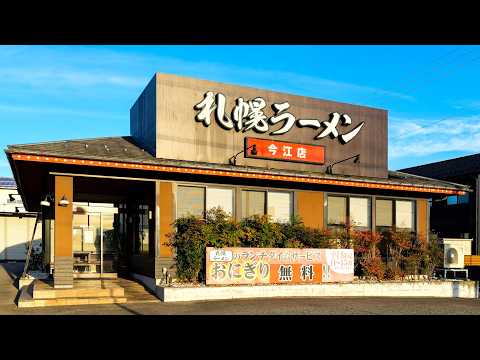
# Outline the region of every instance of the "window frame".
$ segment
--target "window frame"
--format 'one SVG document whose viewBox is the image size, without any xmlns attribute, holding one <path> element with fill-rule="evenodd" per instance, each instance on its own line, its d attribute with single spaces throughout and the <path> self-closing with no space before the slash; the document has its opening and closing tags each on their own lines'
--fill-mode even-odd
<svg viewBox="0 0 480 360">
<path fill-rule="evenodd" d="M 397 201 L 408 201 L 412 203 L 412 207 L 413 213 L 412 217 L 413 223 L 411 231 L 417 233 L 417 226 L 418 228 L 417 219 L 417 199 L 393 197 L 380 196 L 375 198 L 375 215 L 376 213 L 376 200 L 387 200 L 392 201 L 392 228 L 391 226 L 392 231 L 397 231 L 398 227 L 397 226 L 397 216 L 396 212 L 397 208 Z M 375 220 L 375 231 L 377 231 L 378 226 Z M 403 230 L 408 230 L 405 228 L 400 228 Z"/>
<path fill-rule="evenodd" d="M 231 213 L 232 218 L 236 218 L 236 189 L 234 186 L 216 185 L 212 185 L 193 183 L 195 184 L 189 183 L 179 182 L 176 183 L 175 196 L 175 220 L 178 219 L 178 187 L 191 187 L 202 188 L 204 189 L 203 206 L 203 214 L 202 219 L 206 218 L 205 217 L 205 213 L 207 210 L 207 196 L 208 188 L 221 189 L 227 189 L 232 191 L 232 215 Z"/>
<path fill-rule="evenodd" d="M 358 194 L 341 193 L 325 192 L 326 197 L 324 209 L 324 224 L 327 229 L 334 229 L 339 227 L 341 225 L 330 225 L 328 221 L 328 201 L 329 197 L 342 197 L 346 199 L 346 221 L 347 223 L 351 221 L 351 217 L 350 200 L 352 198 L 356 198 L 367 199 L 369 204 L 369 208 L 368 213 L 369 211 L 370 227 L 365 227 L 351 226 L 355 229 L 361 231 L 372 231 L 373 225 L 373 196 Z"/>
<path fill-rule="evenodd" d="M 229 215 L 233 218 L 235 218 L 236 203 L 235 198 L 235 189 L 234 187 L 222 186 L 218 186 L 214 185 L 216 186 L 205 186 L 205 199 L 204 211 L 208 211 L 207 207 L 208 189 L 215 189 L 230 190 L 232 194 L 232 199 L 231 197 L 232 203 L 232 213 Z"/>
<path fill-rule="evenodd" d="M 268 201 L 269 201 L 268 197 L 268 193 L 285 193 L 289 195 L 290 200 L 289 209 L 290 214 L 289 219 L 287 223 L 291 225 L 294 215 L 294 191 L 280 191 L 267 189 L 265 193 L 266 193 L 265 204 L 265 214 L 268 214 Z"/>
</svg>

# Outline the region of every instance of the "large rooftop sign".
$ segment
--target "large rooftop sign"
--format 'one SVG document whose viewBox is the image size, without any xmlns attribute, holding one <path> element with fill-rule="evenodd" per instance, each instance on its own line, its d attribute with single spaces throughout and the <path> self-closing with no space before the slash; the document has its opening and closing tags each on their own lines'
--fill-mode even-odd
<svg viewBox="0 0 480 360">
<path fill-rule="evenodd" d="M 364 125 L 364 121 L 357 125 L 354 129 L 347 133 L 339 135 L 337 127 L 341 118 L 343 125 L 351 125 L 352 121 L 348 114 L 330 113 L 330 121 L 321 121 L 317 119 L 297 119 L 294 115 L 287 111 L 290 107 L 289 102 L 275 103 L 271 106 L 275 114 L 267 119 L 264 110 L 266 103 L 264 99 L 260 97 L 247 101 L 242 98 L 237 98 L 235 107 L 233 108 L 231 118 L 225 113 L 225 95 L 216 93 L 215 98 L 213 92 L 209 91 L 205 95 L 204 99 L 193 107 L 198 111 L 196 116 L 196 120 L 202 122 L 206 127 L 210 126 L 211 122 L 212 113 L 215 112 L 215 118 L 218 124 L 226 130 L 234 130 L 244 132 L 252 130 L 258 133 L 267 133 L 269 130 L 269 124 L 276 124 L 281 122 L 283 126 L 279 129 L 274 131 L 270 131 L 268 135 L 282 135 L 288 133 L 295 124 L 299 127 L 310 127 L 316 129 L 325 128 L 313 139 L 322 139 L 329 135 L 333 138 L 339 138 L 340 141 L 345 144 L 354 138 Z"/>
<path fill-rule="evenodd" d="M 226 164 L 231 156 L 243 150 L 248 137 L 257 139 L 259 150 L 264 150 L 262 139 L 280 148 L 278 153 L 272 148 L 261 156 L 251 156 L 251 151 L 245 156 L 239 156 L 236 160 L 236 165 L 318 172 L 325 172 L 325 167 L 332 163 L 360 154 L 360 162 L 347 161 L 335 166 L 335 172 L 340 174 L 387 178 L 387 112 L 383 110 L 233 85 L 157 73 L 131 108 L 131 135 L 145 149 L 158 158 Z M 312 162 L 304 158 L 305 149 L 318 151 Z M 283 151 L 285 146 L 295 148 L 295 154 Z"/>
</svg>

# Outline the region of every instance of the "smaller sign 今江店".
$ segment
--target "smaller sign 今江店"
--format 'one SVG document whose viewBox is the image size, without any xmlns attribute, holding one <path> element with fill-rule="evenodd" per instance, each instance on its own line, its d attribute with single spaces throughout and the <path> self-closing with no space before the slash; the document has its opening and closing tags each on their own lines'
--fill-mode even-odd
<svg viewBox="0 0 480 360">
<path fill-rule="evenodd" d="M 287 248 L 223 248 L 219 249 L 207 247 L 206 252 L 206 285 L 259 284 L 309 284 L 328 282 L 346 282 L 353 281 L 354 273 L 354 256 L 353 249 L 309 249 Z"/>
<path fill-rule="evenodd" d="M 325 150 L 324 146 L 318 145 L 312 145 L 295 143 L 275 140 L 246 137 L 245 140 L 245 157 L 272 160 L 290 161 L 323 165 L 325 162 Z"/>
</svg>

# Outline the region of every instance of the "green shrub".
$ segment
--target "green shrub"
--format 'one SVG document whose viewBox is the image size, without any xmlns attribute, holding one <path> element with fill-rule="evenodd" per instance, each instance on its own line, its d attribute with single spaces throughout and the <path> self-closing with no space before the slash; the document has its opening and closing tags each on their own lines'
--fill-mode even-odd
<svg viewBox="0 0 480 360">
<path fill-rule="evenodd" d="M 243 231 L 242 246 L 245 247 L 272 248 L 279 247 L 283 247 L 285 238 L 286 238 L 282 231 L 282 225 L 278 223 L 272 222 L 270 216 L 266 215 L 261 216 L 255 215 L 254 216 L 242 219 L 240 225 Z"/>
<path fill-rule="evenodd" d="M 205 214 L 205 224 L 203 231 L 207 246 L 219 248 L 226 247 L 235 247 L 240 246 L 244 233 L 239 223 L 235 221 L 219 207 L 208 210 Z"/>
<path fill-rule="evenodd" d="M 170 242 L 168 245 L 173 247 L 175 251 L 177 270 L 177 276 L 180 280 L 194 282 L 199 281 L 199 276 L 204 266 L 205 249 L 206 245 L 204 230 L 204 221 L 193 216 L 179 218 L 174 222 L 175 232 L 169 234 Z"/>
<path fill-rule="evenodd" d="M 192 282 L 205 281 L 205 255 L 206 247 L 220 248 L 225 247 L 291 248 L 354 248 L 355 274 L 378 279 L 401 279 L 407 274 L 426 274 L 432 277 L 435 267 L 441 264 L 443 257 L 442 250 L 438 244 L 435 237 L 431 235 L 431 241 L 427 243 L 410 232 L 392 231 L 381 234 L 374 231 L 359 231 L 348 226 L 334 231 L 306 227 L 300 218 L 294 217 L 290 223 L 275 223 L 268 215 L 248 217 L 237 222 L 220 208 L 215 208 L 206 212 L 203 219 L 190 216 L 177 219 L 174 223 L 174 232 L 168 235 L 170 240 L 167 244 L 175 249 L 177 268 L 177 276 L 180 280 Z"/>
</svg>

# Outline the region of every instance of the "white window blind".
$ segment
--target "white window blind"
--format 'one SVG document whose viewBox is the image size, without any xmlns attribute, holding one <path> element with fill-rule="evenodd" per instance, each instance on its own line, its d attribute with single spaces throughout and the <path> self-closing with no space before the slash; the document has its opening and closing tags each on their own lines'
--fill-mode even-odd
<svg viewBox="0 0 480 360">
<path fill-rule="evenodd" d="M 378 199 L 380 200 L 376 200 L 376 226 L 380 226 L 391 227 L 393 224 L 393 204 L 391 200 L 382 200 Z"/>
<path fill-rule="evenodd" d="M 396 227 L 402 229 L 413 229 L 414 222 L 413 215 L 413 201 L 404 201 L 396 200 Z"/>
<path fill-rule="evenodd" d="M 275 192 L 268 192 L 268 197 L 267 201 L 268 207 L 268 214 L 272 217 L 272 221 L 285 223 L 290 222 L 291 216 L 292 202 L 292 198 L 291 193 Z"/>
<path fill-rule="evenodd" d="M 206 205 L 207 211 L 213 208 L 218 207 L 222 208 L 223 210 L 231 216 L 233 213 L 233 189 L 217 188 L 212 188 L 208 187 L 206 194 Z"/>
<path fill-rule="evenodd" d="M 352 226 L 359 227 L 370 228 L 370 202 L 368 198 L 360 198 L 350 197 L 350 217 Z"/>
<path fill-rule="evenodd" d="M 337 196 L 328 196 L 328 206 L 327 210 L 328 214 L 328 225 L 344 225 L 346 222 L 346 198 Z"/>
</svg>

